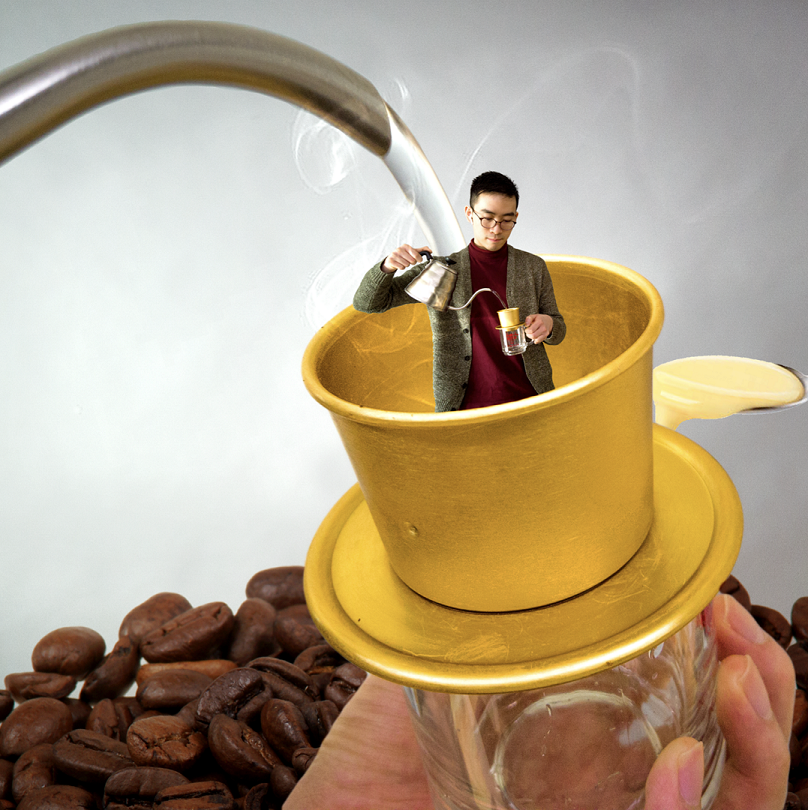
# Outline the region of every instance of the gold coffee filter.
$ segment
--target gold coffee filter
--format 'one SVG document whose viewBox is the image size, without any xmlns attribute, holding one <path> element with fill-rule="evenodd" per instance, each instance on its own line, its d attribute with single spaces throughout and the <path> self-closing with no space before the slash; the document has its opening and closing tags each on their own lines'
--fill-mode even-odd
<svg viewBox="0 0 808 810">
<path fill-rule="evenodd" d="M 333 509 L 315 536 L 306 562 L 305 585 L 310 611 L 327 640 L 351 660 L 387 679 L 427 689 L 464 692 L 510 691 L 572 680 L 625 661 L 656 645 L 691 620 L 713 597 L 732 568 L 740 543 L 742 519 L 736 491 L 720 466 L 697 445 L 651 422 L 652 347 L 662 325 L 662 304 L 654 287 L 635 272 L 609 262 L 575 257 L 545 257 L 569 331 L 563 344 L 547 347 L 557 390 L 527 400 L 463 412 L 433 413 L 431 335 L 425 306 L 405 306 L 381 315 L 364 315 L 349 308 L 323 327 L 308 346 L 303 363 L 304 380 L 311 394 L 330 411 L 360 481 Z"/>
<path fill-rule="evenodd" d="M 510 308 L 504 309 L 497 311 L 500 328 L 508 328 L 521 325 L 520 316 L 520 312 L 518 307 L 514 307 Z"/>
<path fill-rule="evenodd" d="M 557 347 L 547 346 L 558 389 L 540 397 L 469 411 L 434 414 L 431 335 L 425 306 L 404 306 L 376 316 L 347 309 L 322 328 L 308 346 L 303 363 L 304 380 L 311 394 L 332 414 L 394 571 L 413 591 L 437 603 L 465 610 L 498 612 L 529 609 L 567 599 L 607 579 L 633 556 L 648 533 L 652 518 L 651 364 L 653 343 L 663 320 L 662 304 L 654 287 L 635 272 L 610 262 L 570 257 L 546 257 L 560 307 L 568 324 L 567 339 Z"/>
</svg>

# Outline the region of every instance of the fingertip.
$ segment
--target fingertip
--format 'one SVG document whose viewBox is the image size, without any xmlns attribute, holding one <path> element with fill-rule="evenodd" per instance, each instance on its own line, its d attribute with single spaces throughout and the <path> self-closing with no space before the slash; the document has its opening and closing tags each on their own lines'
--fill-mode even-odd
<svg viewBox="0 0 808 810">
<path fill-rule="evenodd" d="M 677 779 L 680 796 L 686 807 L 700 808 L 704 774 L 703 743 L 687 737 L 683 742 L 682 749 L 677 758 Z"/>
<path fill-rule="evenodd" d="M 750 613 L 739 603 L 732 596 L 721 594 L 714 599 L 714 617 L 717 628 L 727 629 L 742 641 L 757 646 L 763 645 L 769 642 L 771 638 Z"/>
<path fill-rule="evenodd" d="M 649 810 L 700 810 L 704 769 L 703 760 L 703 744 L 690 737 L 682 737 L 674 740 L 663 749 L 652 768 L 646 784 L 645 807 Z"/>
</svg>

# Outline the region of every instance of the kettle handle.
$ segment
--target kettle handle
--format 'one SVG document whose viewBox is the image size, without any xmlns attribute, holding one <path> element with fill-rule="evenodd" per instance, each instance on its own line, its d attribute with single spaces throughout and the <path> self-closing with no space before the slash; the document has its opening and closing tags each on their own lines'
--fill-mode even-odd
<svg viewBox="0 0 808 810">
<path fill-rule="evenodd" d="M 434 261 L 438 261 L 445 266 L 450 267 L 455 264 L 457 264 L 457 260 L 446 257 L 439 257 Z M 434 259 L 433 255 L 430 251 L 424 250 L 419 251 L 421 256 L 425 257 L 427 261 L 431 261 Z"/>
</svg>

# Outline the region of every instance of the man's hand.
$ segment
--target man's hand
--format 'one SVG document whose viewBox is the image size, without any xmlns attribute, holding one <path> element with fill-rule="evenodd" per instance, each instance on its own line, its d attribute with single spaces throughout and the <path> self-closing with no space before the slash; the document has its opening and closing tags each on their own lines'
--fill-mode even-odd
<svg viewBox="0 0 808 810">
<path fill-rule="evenodd" d="M 425 246 L 419 249 L 413 247 L 405 243 L 391 252 L 386 258 L 381 266 L 382 271 L 388 273 L 392 273 L 418 263 L 424 260 L 419 251 L 427 251 L 431 253 L 431 248 Z"/>
<path fill-rule="evenodd" d="M 728 754 L 719 793 L 712 810 L 782 810 L 785 801 L 790 760 L 789 743 L 795 691 L 794 671 L 786 652 L 759 627 L 751 615 L 731 596 L 719 595 L 713 603 L 720 666 L 717 684 L 717 713 L 720 726 L 726 738 Z M 666 747 L 653 766 L 646 785 L 646 810 L 695 810 L 699 808 L 704 767 L 701 744 L 689 738 L 679 738 Z"/>
<path fill-rule="evenodd" d="M 525 319 L 525 330 L 526 336 L 536 344 L 543 342 L 551 334 L 553 327 L 553 321 L 550 316 L 542 314 L 530 314 Z"/>
</svg>

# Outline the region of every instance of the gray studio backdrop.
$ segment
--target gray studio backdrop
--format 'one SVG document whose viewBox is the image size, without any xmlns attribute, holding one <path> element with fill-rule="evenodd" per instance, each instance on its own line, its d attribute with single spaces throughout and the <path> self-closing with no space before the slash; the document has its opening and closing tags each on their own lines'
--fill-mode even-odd
<svg viewBox="0 0 808 810">
<path fill-rule="evenodd" d="M 195 604 L 222 599 L 237 609 L 251 574 L 269 566 L 303 563 L 310 539 L 331 506 L 355 480 L 328 415 L 307 396 L 299 374 L 303 349 L 318 326 L 346 305 L 361 273 L 397 243 L 424 240 L 383 162 L 318 120 L 281 101 L 245 91 L 207 87 L 172 87 L 118 100 L 73 121 L 0 168 L 0 530 L 3 612 L 0 622 L 0 674 L 29 669 L 31 647 L 47 631 L 63 625 L 91 625 L 112 644 L 124 613 L 157 590 L 181 591 Z M 658 286 L 666 306 L 666 322 L 654 354 L 656 363 L 694 354 L 735 354 L 779 362 L 807 371 L 808 227 L 808 7 L 804 0 L 685 0 L 675 3 L 514 0 L 510 2 L 237 2 L 1 1 L 0 69 L 87 33 L 134 22 L 170 19 L 224 20 L 259 27 L 316 47 L 369 79 L 417 136 L 457 210 L 475 173 L 492 167 L 515 176 L 523 195 L 514 245 L 540 253 L 567 253 L 608 259 L 636 269 Z M 808 406 L 780 414 L 685 424 L 680 430 L 710 451 L 728 470 L 743 499 L 747 531 L 736 571 L 756 601 L 788 612 L 795 597 L 808 593 L 806 550 Z"/>
</svg>

